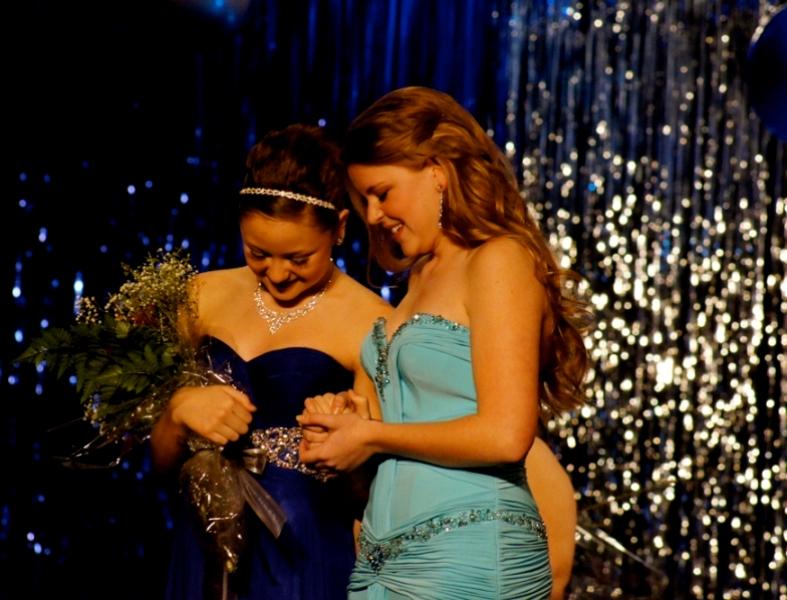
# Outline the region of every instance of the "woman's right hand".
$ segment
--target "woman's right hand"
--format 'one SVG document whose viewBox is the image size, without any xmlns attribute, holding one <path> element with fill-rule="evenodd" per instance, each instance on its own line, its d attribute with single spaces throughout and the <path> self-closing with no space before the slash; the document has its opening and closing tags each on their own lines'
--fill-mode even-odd
<svg viewBox="0 0 787 600">
<path fill-rule="evenodd" d="M 174 424 L 182 426 L 215 443 L 222 446 L 229 442 L 238 440 L 240 436 L 248 432 L 253 413 L 256 409 L 248 397 L 243 393 L 229 385 L 209 385 L 207 386 L 186 386 L 179 388 L 171 398 L 170 407 L 171 420 Z"/>
</svg>

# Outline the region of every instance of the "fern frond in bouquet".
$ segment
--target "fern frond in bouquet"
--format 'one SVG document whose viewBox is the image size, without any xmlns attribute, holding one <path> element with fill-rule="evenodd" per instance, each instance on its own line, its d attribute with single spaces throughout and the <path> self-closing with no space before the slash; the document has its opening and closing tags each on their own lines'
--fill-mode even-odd
<svg viewBox="0 0 787 600">
<path fill-rule="evenodd" d="M 44 330 L 19 357 L 20 361 L 42 365 L 59 379 L 76 375 L 76 390 L 85 420 L 97 428 L 97 441 L 102 445 L 128 440 L 139 441 L 145 439 L 165 408 L 172 393 L 180 386 L 205 383 L 206 369 L 200 362 L 191 329 L 197 313 L 189 290 L 197 273 L 186 256 L 178 252 L 166 253 L 160 251 L 137 268 L 123 267 L 128 278 L 102 307 L 90 296 L 81 300 L 75 322 L 69 326 Z"/>
<path fill-rule="evenodd" d="M 85 419 L 98 429 L 96 437 L 67 458 L 67 464 L 82 466 L 95 450 L 116 444 L 127 449 L 146 439 L 176 390 L 186 385 L 232 384 L 230 373 L 216 373 L 207 359 L 200 355 L 193 330 L 196 314 L 192 286 L 196 273 L 185 254 L 157 252 L 137 268 L 123 267 L 128 278 L 102 307 L 92 297 L 81 300 L 76 320 L 69 327 L 48 329 L 32 341 L 18 360 L 43 365 L 59 379 L 76 375 L 76 389 Z M 211 540 L 214 552 L 228 573 L 235 570 L 246 541 L 244 511 L 247 504 L 277 538 L 287 518 L 282 509 L 247 471 L 248 466 L 224 456 L 222 448 L 194 434 L 189 444 L 192 455 L 181 468 L 181 487 L 198 514 L 202 527 Z M 117 456 L 112 464 L 117 464 L 122 456 Z"/>
</svg>

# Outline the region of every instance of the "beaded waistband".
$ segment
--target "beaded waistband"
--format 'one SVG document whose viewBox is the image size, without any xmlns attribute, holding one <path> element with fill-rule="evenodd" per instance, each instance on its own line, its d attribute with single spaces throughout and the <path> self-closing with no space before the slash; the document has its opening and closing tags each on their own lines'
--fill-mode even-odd
<svg viewBox="0 0 787 600">
<path fill-rule="evenodd" d="M 313 477 L 321 481 L 326 481 L 328 475 L 308 467 L 300 461 L 299 450 L 299 445 L 302 439 L 302 431 L 300 427 L 270 427 L 272 428 L 254 430 L 251 434 L 251 440 L 252 448 L 247 450 L 246 453 L 254 452 L 262 457 L 264 461 L 277 467 L 294 470 Z"/>
<path fill-rule="evenodd" d="M 468 526 L 477 523 L 493 521 L 503 521 L 510 524 L 526 528 L 542 539 L 546 540 L 546 530 L 542 521 L 531 517 L 519 512 L 488 509 L 473 509 L 442 517 L 437 517 L 416 525 L 412 529 L 381 543 L 373 543 L 366 535 L 362 528 L 359 538 L 359 559 L 366 561 L 375 573 L 379 573 L 385 562 L 398 556 L 405 550 L 405 546 L 410 542 L 424 542 L 439 534 Z"/>
</svg>

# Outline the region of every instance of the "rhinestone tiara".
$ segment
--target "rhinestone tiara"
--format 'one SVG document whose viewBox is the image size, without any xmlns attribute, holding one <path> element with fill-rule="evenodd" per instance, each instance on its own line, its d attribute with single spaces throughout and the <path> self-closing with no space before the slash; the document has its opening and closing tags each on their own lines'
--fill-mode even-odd
<svg viewBox="0 0 787 600">
<path fill-rule="evenodd" d="M 263 195 L 283 197 L 332 210 L 336 210 L 336 208 L 332 203 L 315 197 L 297 193 L 291 191 L 269 188 L 245 187 L 240 190 L 240 195 Z"/>
</svg>

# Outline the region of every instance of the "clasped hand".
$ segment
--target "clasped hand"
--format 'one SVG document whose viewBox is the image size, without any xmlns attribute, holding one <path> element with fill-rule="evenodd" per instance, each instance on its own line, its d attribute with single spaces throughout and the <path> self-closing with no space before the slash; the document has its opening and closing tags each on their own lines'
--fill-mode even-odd
<svg viewBox="0 0 787 600">
<path fill-rule="evenodd" d="M 256 409 L 246 394 L 228 385 L 213 384 L 206 386 L 185 386 L 177 390 L 170 401 L 171 418 L 174 423 L 183 425 L 203 437 L 221 446 L 236 440 L 248 431 L 252 418 L 252 414 Z"/>
<path fill-rule="evenodd" d="M 367 460 L 372 453 L 366 441 L 366 431 L 371 417 L 367 399 L 351 390 L 337 394 L 326 394 L 309 398 L 305 402 L 305 410 L 297 419 L 303 430 L 303 439 L 299 449 L 301 461 L 321 470 L 332 472 L 339 471 L 351 471 Z"/>
</svg>

